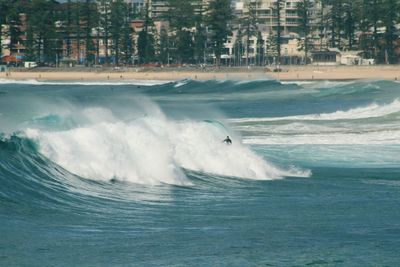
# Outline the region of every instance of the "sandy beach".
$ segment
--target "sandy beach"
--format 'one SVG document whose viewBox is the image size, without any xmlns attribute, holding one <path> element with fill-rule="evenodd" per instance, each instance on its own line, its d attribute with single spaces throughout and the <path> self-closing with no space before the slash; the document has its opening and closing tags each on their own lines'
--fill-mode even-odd
<svg viewBox="0 0 400 267">
<path fill-rule="evenodd" d="M 211 79 L 223 80 L 227 79 L 238 80 L 277 79 L 284 81 L 336 80 L 361 80 L 365 79 L 376 80 L 400 80 L 400 66 L 396 65 L 391 66 L 287 66 L 283 66 L 281 72 L 274 72 L 269 69 L 264 68 L 234 69 L 229 68 L 217 69 L 177 69 L 159 68 L 147 69 L 135 68 L 114 70 L 112 69 L 93 69 L 85 68 L 77 69 L 39 68 L 32 70 L 18 69 L 0 73 L 0 78 L 15 80 L 59 81 L 107 81 L 142 80 L 150 80 L 173 81 L 186 79 L 201 80 L 213 80 Z"/>
</svg>

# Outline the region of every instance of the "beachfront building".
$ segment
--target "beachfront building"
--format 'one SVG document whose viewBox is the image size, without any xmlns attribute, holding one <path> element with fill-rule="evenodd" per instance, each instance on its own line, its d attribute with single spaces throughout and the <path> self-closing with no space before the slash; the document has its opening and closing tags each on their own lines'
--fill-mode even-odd
<svg viewBox="0 0 400 267">
<path fill-rule="evenodd" d="M 335 48 L 336 49 L 329 49 L 318 51 L 314 51 L 311 53 L 312 63 L 313 65 L 326 66 L 331 66 L 340 65 L 341 58 L 340 57 L 340 52 L 339 50 Z"/>
<path fill-rule="evenodd" d="M 336 48 L 329 48 L 325 50 L 314 51 L 311 53 L 312 59 L 312 65 L 328 66 L 345 65 L 349 66 L 354 65 L 371 65 L 375 64 L 375 59 L 365 59 L 362 57 L 363 51 L 341 51 Z"/>
<path fill-rule="evenodd" d="M 278 18 L 276 10 L 277 8 L 277 0 L 241 0 L 236 2 L 234 11 L 236 16 L 240 19 L 249 16 L 249 12 L 254 12 L 259 27 L 263 29 L 263 31 L 276 32 L 278 25 Z M 280 26 L 283 34 L 289 34 L 293 32 L 297 32 L 300 22 L 300 18 L 298 14 L 298 4 L 302 0 L 286 0 L 281 2 Z M 312 0 L 311 2 L 312 6 L 309 12 L 312 26 L 316 26 L 317 22 L 316 18 L 321 14 L 321 5 L 320 1 Z"/>
<path fill-rule="evenodd" d="M 143 10 L 145 9 L 145 0 L 124 0 L 124 2 L 130 5 L 131 5 L 133 11 L 138 13 Z"/>
<path fill-rule="evenodd" d="M 0 43 L 1 47 L 0 63 L 4 63 L 4 64 L 16 66 L 21 65 L 21 63 L 24 59 L 26 51 L 26 47 L 25 44 L 27 39 L 26 30 L 26 14 L 23 13 L 19 14 L 20 25 L 12 27 L 18 28 L 21 33 L 17 36 L 12 37 L 11 34 L 12 29 L 10 29 L 10 24 L 6 24 L 0 25 L 0 30 L 2 31 Z"/>
<path fill-rule="evenodd" d="M 168 0 L 142 0 L 144 1 L 144 5 L 147 5 L 149 10 L 149 16 L 154 20 L 166 20 L 168 17 L 168 13 L 170 9 Z M 204 8 L 209 5 L 210 0 L 200 0 L 196 1 L 192 1 L 192 5 L 195 12 L 202 12 L 206 9 Z"/>
<path fill-rule="evenodd" d="M 152 18 L 160 19 L 165 19 L 169 9 L 167 0 L 146 0 L 146 4 L 148 7 L 149 16 Z"/>
<path fill-rule="evenodd" d="M 276 54 L 276 36 L 279 25 L 281 34 L 280 42 L 281 44 L 281 58 L 280 60 L 282 64 L 295 64 L 308 61 L 305 57 L 304 46 L 304 37 L 299 32 L 300 21 L 301 19 L 298 13 L 298 5 L 302 0 L 281 0 L 281 4 L 280 19 L 278 24 L 277 6 L 278 0 L 239 0 L 235 2 L 234 13 L 237 18 L 232 42 L 244 44 L 240 48 L 243 52 L 233 51 L 232 56 L 236 58 L 236 65 L 248 64 L 262 65 L 274 63 Z M 311 33 L 308 40 L 309 43 L 317 43 L 315 36 L 318 37 L 317 29 L 319 19 L 322 13 L 321 1 L 311 0 L 311 7 L 308 12 L 309 18 L 309 25 Z M 252 19 L 256 26 L 249 32 L 247 22 Z M 261 61 L 259 54 L 263 53 Z M 257 39 L 261 36 L 261 40 Z M 239 42 L 238 38 L 242 39 Z M 240 59 L 238 54 L 241 54 Z M 322 43 L 318 41 L 318 44 Z"/>
<path fill-rule="evenodd" d="M 9 45 L 11 41 L 8 32 L 9 34 L 9 26 L 4 24 L 5 25 L 0 25 L 1 34 L 1 38 L 0 43 L 2 49 L 1 50 L 1 57 L 10 55 L 11 54 L 10 52 Z"/>
<path fill-rule="evenodd" d="M 276 46 L 274 43 L 275 36 L 267 32 L 260 32 L 260 35 L 254 35 L 249 38 L 249 48 L 247 53 L 246 38 L 242 36 L 240 43 L 238 33 L 236 30 L 226 44 L 229 54 L 228 54 L 233 66 L 242 66 L 246 65 L 261 66 L 278 64 L 277 62 L 277 55 Z M 295 34 L 290 35 L 282 38 L 283 42 L 281 46 L 281 64 L 291 65 L 298 64 L 303 64 L 305 61 L 305 52 L 302 48 L 302 40 Z M 241 45 L 237 44 L 241 43 Z"/>
</svg>

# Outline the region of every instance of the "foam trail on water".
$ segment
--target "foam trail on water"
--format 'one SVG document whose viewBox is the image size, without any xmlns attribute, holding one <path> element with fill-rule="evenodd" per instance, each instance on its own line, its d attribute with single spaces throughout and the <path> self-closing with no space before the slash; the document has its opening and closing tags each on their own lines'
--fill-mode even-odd
<svg viewBox="0 0 400 267">
<path fill-rule="evenodd" d="M 295 84 L 300 86 L 305 85 L 307 85 L 307 88 L 323 89 L 330 88 L 345 86 L 353 83 L 355 82 L 349 81 L 280 81 L 280 83 L 285 84 Z"/>
<path fill-rule="evenodd" d="M 276 136 L 254 137 L 249 137 L 244 140 L 244 144 L 259 145 L 322 145 L 381 145 L 386 144 L 391 145 L 400 144 L 400 131 L 394 131 L 380 132 L 355 133 L 335 133 L 299 134 L 288 136 Z"/>
<path fill-rule="evenodd" d="M 260 118 L 231 119 L 230 122 L 236 123 L 253 122 L 263 122 L 274 121 L 289 120 L 296 121 L 294 120 L 305 121 L 317 121 L 344 120 L 350 120 L 359 119 L 374 118 L 386 116 L 391 114 L 400 112 L 400 99 L 395 99 L 392 103 L 380 105 L 376 103 L 373 103 L 365 107 L 360 107 L 351 109 L 347 111 L 338 111 L 331 113 L 312 114 L 308 115 L 290 116 L 282 117 Z"/>
<path fill-rule="evenodd" d="M 344 144 L 348 145 L 389 144 L 400 144 L 400 127 L 395 123 L 378 123 L 375 121 L 367 124 L 363 123 L 356 123 L 349 121 L 341 121 L 339 122 L 331 122 L 328 124 L 321 124 L 313 122 L 295 122 L 279 125 L 271 123 L 259 124 L 254 124 L 244 125 L 240 124 L 234 128 L 245 134 L 244 143 L 255 145 L 277 144 L 281 145 L 290 144 Z"/>
<path fill-rule="evenodd" d="M 148 115 L 128 122 L 119 120 L 113 116 L 111 110 L 100 108 L 83 110 L 82 115 L 86 121 L 92 121 L 83 126 L 64 131 L 49 131 L 30 128 L 25 130 L 26 137 L 38 141 L 41 153 L 71 172 L 86 178 L 93 179 L 107 180 L 115 178 L 136 183 L 149 184 L 156 184 L 163 183 L 185 185 L 190 184 L 181 168 L 219 175 L 258 179 L 274 179 L 286 176 L 310 176 L 308 171 L 283 170 L 267 162 L 242 143 L 238 137 L 234 137 L 234 144 L 229 146 L 221 142 L 225 137 L 209 123 L 186 120 L 176 121 L 168 119 L 157 106 L 147 103 L 142 103 Z"/>
</svg>

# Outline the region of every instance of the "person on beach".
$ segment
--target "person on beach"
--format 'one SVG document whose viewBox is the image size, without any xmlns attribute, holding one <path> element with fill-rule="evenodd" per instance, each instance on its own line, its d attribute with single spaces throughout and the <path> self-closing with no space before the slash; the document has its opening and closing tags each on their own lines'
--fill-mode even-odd
<svg viewBox="0 0 400 267">
<path fill-rule="evenodd" d="M 232 143 L 231 139 L 230 139 L 228 135 L 225 140 L 223 142 L 229 145 L 233 144 Z"/>
</svg>

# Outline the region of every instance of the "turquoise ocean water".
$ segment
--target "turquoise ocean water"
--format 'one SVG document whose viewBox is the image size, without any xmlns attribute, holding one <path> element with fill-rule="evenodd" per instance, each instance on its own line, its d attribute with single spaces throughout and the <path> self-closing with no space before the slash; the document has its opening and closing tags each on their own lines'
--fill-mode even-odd
<svg viewBox="0 0 400 267">
<path fill-rule="evenodd" d="M 400 266 L 400 83 L 384 81 L 342 82 L 300 82 L 284 83 L 277 81 L 186 81 L 164 83 L 150 82 L 100 83 L 8 82 L 1 80 L 0 85 L 0 266 Z M 230 146 L 221 142 L 229 135 L 234 143 Z"/>
</svg>

